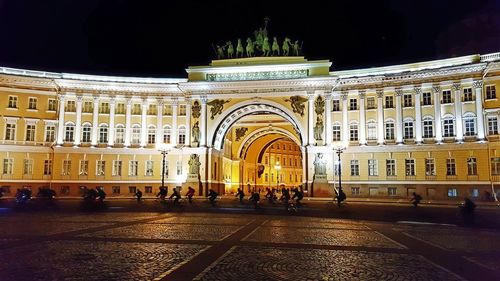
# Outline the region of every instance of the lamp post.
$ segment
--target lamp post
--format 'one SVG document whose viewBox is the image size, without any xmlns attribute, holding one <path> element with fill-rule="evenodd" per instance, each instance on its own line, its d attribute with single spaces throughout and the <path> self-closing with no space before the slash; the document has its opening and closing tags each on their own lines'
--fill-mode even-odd
<svg viewBox="0 0 500 281">
<path fill-rule="evenodd" d="M 161 144 L 158 144 L 157 149 L 162 155 L 162 170 L 161 183 L 161 187 L 163 190 L 164 186 L 165 168 L 166 156 L 168 153 L 172 148 L 172 146 L 168 144 L 163 143 L 159 143 Z"/>
<path fill-rule="evenodd" d="M 281 168 L 281 166 L 279 162 L 280 161 L 277 161 L 274 167 L 277 172 L 277 188 L 279 191 L 279 172 Z"/>
<path fill-rule="evenodd" d="M 339 192 L 342 188 L 342 176 L 341 167 L 342 169 L 341 162 L 341 155 L 345 149 L 345 147 L 339 146 L 334 146 L 333 149 L 336 154 L 337 154 L 338 158 L 338 167 L 339 185 Z M 335 166 L 334 164 L 334 169 L 333 173 L 335 173 Z"/>
</svg>

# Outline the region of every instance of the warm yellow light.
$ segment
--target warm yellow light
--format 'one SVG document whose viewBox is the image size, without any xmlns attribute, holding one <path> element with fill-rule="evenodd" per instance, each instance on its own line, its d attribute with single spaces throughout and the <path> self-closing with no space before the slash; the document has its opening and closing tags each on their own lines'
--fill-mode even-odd
<svg viewBox="0 0 500 281">
<path fill-rule="evenodd" d="M 162 143 L 158 143 L 156 146 L 156 149 L 162 152 L 168 152 L 174 147 L 170 144 Z"/>
</svg>

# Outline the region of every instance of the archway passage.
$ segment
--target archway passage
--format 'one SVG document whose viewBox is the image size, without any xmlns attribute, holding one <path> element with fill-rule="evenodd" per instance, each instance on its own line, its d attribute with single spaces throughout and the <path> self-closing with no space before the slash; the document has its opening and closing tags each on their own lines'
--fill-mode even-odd
<svg viewBox="0 0 500 281">
<path fill-rule="evenodd" d="M 224 191 L 227 195 L 234 193 L 241 187 L 247 193 L 254 191 L 264 192 L 267 188 L 273 189 L 290 188 L 300 186 L 305 178 L 304 171 L 302 150 L 300 144 L 300 139 L 293 125 L 286 119 L 276 114 L 263 112 L 251 114 L 243 117 L 233 124 L 226 134 L 223 147 L 224 155 L 223 170 L 225 186 Z"/>
</svg>

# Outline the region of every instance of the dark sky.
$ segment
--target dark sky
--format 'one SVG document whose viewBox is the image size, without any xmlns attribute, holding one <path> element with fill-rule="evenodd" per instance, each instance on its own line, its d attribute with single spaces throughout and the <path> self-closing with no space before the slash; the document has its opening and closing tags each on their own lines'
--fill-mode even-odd
<svg viewBox="0 0 500 281">
<path fill-rule="evenodd" d="M 165 77 L 185 77 L 185 68 L 190 65 L 207 65 L 214 56 L 212 45 L 247 37 L 262 25 L 266 16 L 270 18 L 268 29 L 270 36 L 286 37 L 303 41 L 304 56 L 309 59 L 330 59 L 333 63 L 333 70 L 348 69 L 406 63 L 479 53 L 500 52 L 500 0 L 416 0 L 326 1 L 307 0 L 301 1 L 254 1 L 168 0 L 163 1 L 129 0 L 32 0 L 0 0 L 0 66 L 4 66 L 49 71 L 112 75 Z"/>
</svg>

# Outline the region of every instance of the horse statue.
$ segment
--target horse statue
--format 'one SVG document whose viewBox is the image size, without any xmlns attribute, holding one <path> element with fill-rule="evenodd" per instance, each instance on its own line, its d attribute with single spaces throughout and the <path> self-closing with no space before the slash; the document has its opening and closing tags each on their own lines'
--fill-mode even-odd
<svg viewBox="0 0 500 281">
<path fill-rule="evenodd" d="M 247 38 L 246 43 L 247 41 L 246 50 L 246 56 L 248 57 L 252 57 L 254 54 L 254 44 L 252 40 L 250 39 L 252 38 Z"/>
<path fill-rule="evenodd" d="M 295 56 L 299 56 L 300 51 L 301 47 L 299 46 L 299 42 L 297 39 L 293 45 L 293 52 Z"/>
<path fill-rule="evenodd" d="M 223 59 L 225 56 L 225 51 L 223 46 L 217 45 L 217 59 Z"/>
<path fill-rule="evenodd" d="M 234 49 L 233 45 L 231 41 L 229 41 L 226 43 L 227 49 L 227 57 L 229 58 L 233 58 L 234 53 Z"/>
<path fill-rule="evenodd" d="M 240 37 L 237 41 L 236 54 L 237 59 L 239 57 L 243 57 L 243 51 L 244 51 L 242 43 Z"/>
<path fill-rule="evenodd" d="M 283 42 L 282 48 L 283 52 L 283 56 L 288 56 L 289 54 L 291 42 L 290 38 L 286 37 L 285 38 Z"/>
<path fill-rule="evenodd" d="M 268 36 L 264 37 L 264 39 L 262 47 L 262 55 L 265 56 L 269 56 L 270 54 L 270 46 L 268 37 L 266 37 Z"/>
<path fill-rule="evenodd" d="M 278 57 L 280 54 L 280 50 L 277 38 L 275 37 L 273 37 L 272 51 L 272 55 L 275 56 L 277 53 Z"/>
</svg>

